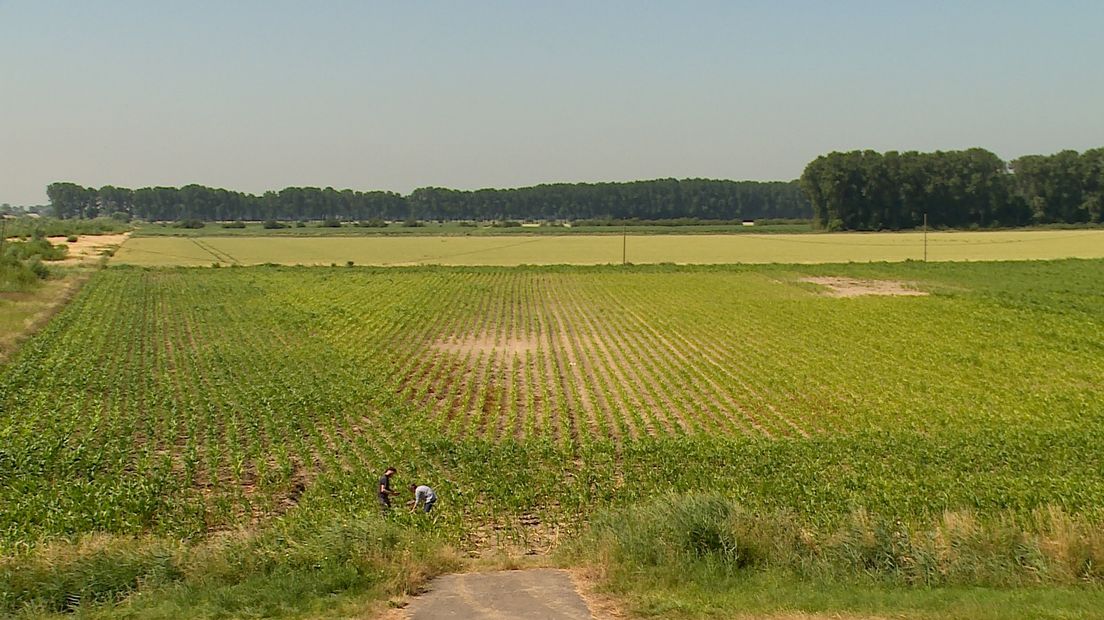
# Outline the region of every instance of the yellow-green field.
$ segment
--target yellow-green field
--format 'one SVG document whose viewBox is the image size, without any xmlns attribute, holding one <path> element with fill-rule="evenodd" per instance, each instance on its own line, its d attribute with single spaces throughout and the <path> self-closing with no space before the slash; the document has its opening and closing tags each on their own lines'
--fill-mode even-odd
<svg viewBox="0 0 1104 620">
<path fill-rule="evenodd" d="M 354 263 L 360 265 L 395 265 L 438 264 L 442 265 L 595 264 L 621 263 L 623 238 L 615 235 L 565 235 L 557 236 L 471 237 L 456 236 L 382 237 L 322 237 L 300 238 L 262 237 L 146 237 L 129 239 L 115 255 L 114 264 L 156 265 L 260 264 L 264 263 L 318 265 Z M 749 263 L 823 263 L 921 260 L 924 256 L 923 234 L 918 232 L 894 233 L 688 235 L 629 235 L 625 241 L 627 262 L 638 264 L 661 263 L 698 264 Z M 1047 230 L 1043 231 L 946 232 L 928 233 L 928 261 L 967 261 L 1078 258 L 1104 258 L 1104 230 Z"/>
</svg>

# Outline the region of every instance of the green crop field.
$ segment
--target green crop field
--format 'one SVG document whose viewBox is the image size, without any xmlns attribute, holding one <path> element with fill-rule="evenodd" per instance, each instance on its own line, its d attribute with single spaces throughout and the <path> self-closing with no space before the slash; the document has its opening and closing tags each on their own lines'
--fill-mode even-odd
<svg viewBox="0 0 1104 620">
<path fill-rule="evenodd" d="M 928 524 L 951 512 L 1034 524 L 1043 510 L 1091 520 L 1104 500 L 1104 295 L 1104 263 L 1097 259 L 1042 262 L 753 266 L 311 268 L 268 266 L 212 269 L 111 267 L 97 273 L 77 297 L 0 370 L 0 548 L 16 557 L 48 542 L 93 532 L 199 542 L 237 527 L 262 528 L 291 518 L 318 525 L 375 513 L 375 481 L 384 465 L 397 464 L 400 483 L 429 481 L 442 497 L 435 521 L 396 520 L 465 551 L 512 545 L 540 551 L 577 534 L 600 512 L 682 493 L 717 492 L 759 515 L 781 510 L 807 536 L 836 545 L 848 523 L 897 523 Z M 888 566 L 912 575 L 912 552 L 893 542 Z M 1099 563 L 1071 567 L 1068 581 L 1099 580 Z M 854 560 L 863 572 L 887 567 L 879 550 Z M 1029 575 L 1048 574 L 1043 563 L 1015 569 Z M 27 592 L 13 589 L 4 604 L 16 605 Z M 711 533 L 690 547 L 710 550 Z M 278 544 L 293 536 L 274 524 Z M 936 570 L 919 582 L 952 578 Z M 285 552 L 264 551 L 271 562 Z"/>
<path fill-rule="evenodd" d="M 890 497 L 907 494 L 904 507 L 938 511 L 949 504 L 1029 506 L 1051 501 L 1082 507 L 1104 499 L 1096 442 L 1104 411 L 1104 302 L 1100 261 L 788 268 L 409 269 L 405 270 L 256 268 L 210 270 L 113 268 L 98 274 L 81 295 L 2 370 L 4 467 L 22 483 L 3 488 L 5 542 L 83 529 L 136 530 L 149 526 L 191 532 L 274 508 L 289 485 L 309 479 L 356 488 L 384 463 L 398 461 L 442 483 L 450 496 L 464 489 L 466 510 L 486 506 L 480 493 L 500 493 L 493 476 L 480 480 L 455 460 L 468 439 L 483 449 L 547 450 L 556 465 L 593 445 L 611 461 L 601 468 L 637 468 L 634 442 L 647 438 L 676 449 L 687 439 L 734 442 L 732 480 L 742 479 L 738 462 L 760 450 L 802 450 L 805 445 L 855 434 L 957 442 L 982 437 L 1040 444 L 1026 453 L 1030 468 L 1003 473 L 978 486 L 951 485 L 947 498 L 904 487 L 888 487 Z M 803 277 L 818 274 L 901 281 L 927 296 L 830 297 Z M 779 497 L 777 501 L 839 513 L 855 502 L 884 501 L 861 490 L 834 489 L 825 497 Z M 924 464 L 940 476 L 990 476 L 952 453 L 945 463 Z M 519 505 L 498 508 L 538 509 L 542 498 L 523 495 Z M 621 482 L 637 495 L 651 491 L 635 476 Z M 1049 441 L 1069 446 L 1034 463 Z M 872 472 L 864 465 L 850 474 L 866 481 Z M 349 500 L 371 499 L 370 485 Z"/>
<path fill-rule="evenodd" d="M 359 265 L 479 265 L 620 264 L 623 257 L 633 264 L 810 263 L 923 260 L 924 256 L 924 234 L 918 233 L 774 234 L 629 235 L 624 241 L 620 235 L 555 235 L 443 236 L 213 237 L 135 237 L 124 243 L 113 262 L 146 266 L 231 264 L 344 265 L 350 260 Z M 934 261 L 1020 260 L 1104 257 L 1104 230 L 1034 230 L 982 232 L 941 232 L 928 234 L 928 259 Z"/>
</svg>

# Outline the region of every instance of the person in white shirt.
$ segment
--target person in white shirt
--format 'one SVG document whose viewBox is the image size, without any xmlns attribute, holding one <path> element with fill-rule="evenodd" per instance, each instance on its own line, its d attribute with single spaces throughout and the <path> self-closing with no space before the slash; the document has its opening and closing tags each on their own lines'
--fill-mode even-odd
<svg viewBox="0 0 1104 620">
<path fill-rule="evenodd" d="M 409 487 L 414 494 L 414 500 L 410 502 L 411 508 L 411 512 L 415 511 L 420 503 L 423 505 L 423 509 L 425 513 L 430 513 L 437 499 L 436 495 L 433 489 L 426 485 L 417 485 L 411 484 Z"/>
</svg>

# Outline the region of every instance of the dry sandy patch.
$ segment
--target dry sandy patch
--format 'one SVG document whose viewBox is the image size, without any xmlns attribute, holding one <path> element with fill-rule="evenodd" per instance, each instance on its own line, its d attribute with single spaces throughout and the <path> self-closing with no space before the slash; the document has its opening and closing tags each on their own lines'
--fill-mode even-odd
<svg viewBox="0 0 1104 620">
<path fill-rule="evenodd" d="M 75 266 L 98 261 L 105 251 L 115 249 L 129 238 L 130 233 L 99 235 L 79 235 L 76 242 L 67 242 L 65 236 L 47 237 L 53 245 L 62 245 L 68 247 L 68 255 L 65 259 L 58 261 L 51 261 L 50 264 L 65 266 Z"/>
<path fill-rule="evenodd" d="M 826 288 L 825 296 L 843 298 L 874 295 L 875 296 L 927 296 L 927 292 L 912 288 L 912 284 L 906 282 L 890 280 L 868 280 L 842 277 L 823 276 L 803 278 L 799 281 L 812 283 Z"/>
<path fill-rule="evenodd" d="M 456 354 L 479 353 L 506 355 L 522 355 L 529 351 L 535 351 L 538 347 L 537 338 L 499 337 L 489 334 L 462 337 L 458 339 L 440 340 L 434 343 L 434 348 L 443 351 Z"/>
</svg>

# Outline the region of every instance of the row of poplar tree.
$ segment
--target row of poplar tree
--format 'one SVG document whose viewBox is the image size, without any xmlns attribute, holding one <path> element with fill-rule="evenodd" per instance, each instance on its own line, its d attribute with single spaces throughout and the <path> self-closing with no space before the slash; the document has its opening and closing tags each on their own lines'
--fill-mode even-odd
<svg viewBox="0 0 1104 620">
<path fill-rule="evenodd" d="M 920 227 L 926 219 L 930 226 L 959 228 L 1020 226 L 1032 224 L 1057 224 L 1098 223 L 1104 220 L 1104 147 L 1080 152 L 1069 150 L 1052 155 L 1028 155 L 1006 162 L 987 150 L 976 148 L 961 151 L 913 152 L 880 152 L 870 151 L 835 152 L 817 158 L 806 167 L 799 183 L 812 204 L 815 225 L 830 230 L 892 230 Z"/>
<path fill-rule="evenodd" d="M 439 188 L 420 188 L 405 196 L 393 192 L 338 190 L 332 188 L 292 187 L 257 195 L 196 185 L 133 189 L 111 186 L 92 188 L 64 182 L 50 184 L 46 190 L 55 215 L 63 218 L 120 215 L 152 221 L 195 219 L 211 221 L 238 220 L 394 220 L 417 219 L 429 220 L 620 219 L 675 219 L 726 220 L 772 218 L 809 218 L 813 211 L 796 182 L 765 182 L 692 179 L 684 180 L 662 179 L 620 183 L 595 183 L 549 184 L 513 189 L 488 189 L 467 191 Z"/>
<path fill-rule="evenodd" d="M 71 183 L 53 183 L 46 189 L 56 216 L 64 218 L 120 214 L 152 221 L 189 220 L 395 220 L 614 219 L 671 220 L 676 219 L 723 220 L 812 217 L 816 227 L 833 230 L 893 230 L 920 227 L 926 220 L 933 227 L 1001 227 L 1056 223 L 1071 224 L 1104 221 L 1104 148 L 1026 156 L 1007 162 L 987 150 L 975 148 L 959 151 L 880 153 L 872 150 L 829 153 L 809 163 L 798 182 L 772 182 L 664 179 L 621 183 L 560 183 L 513 189 L 457 190 L 431 187 L 418 189 L 405 196 L 392 192 L 291 187 L 258 195 L 196 185 L 131 189 L 111 186 L 88 188 Z"/>
</svg>

